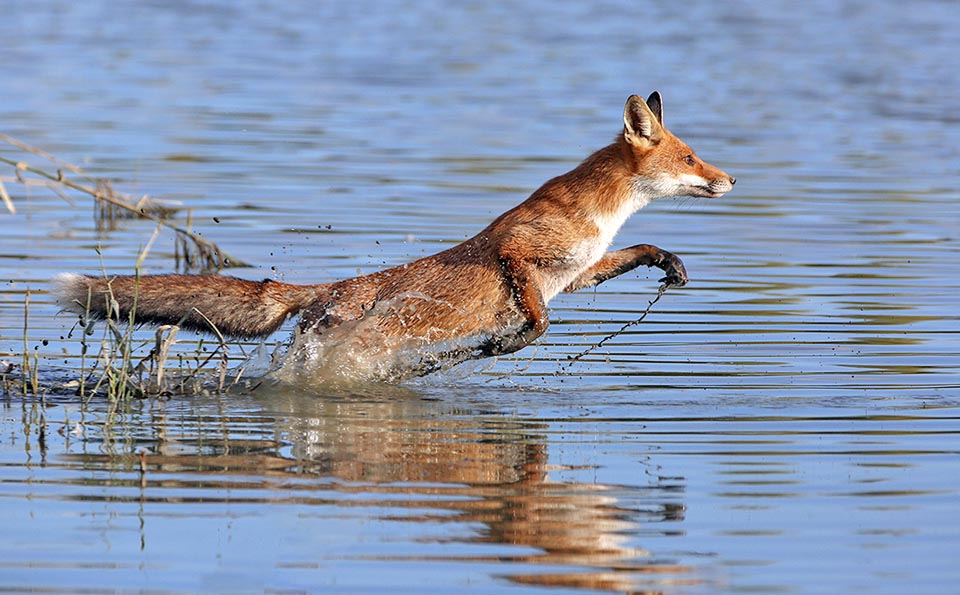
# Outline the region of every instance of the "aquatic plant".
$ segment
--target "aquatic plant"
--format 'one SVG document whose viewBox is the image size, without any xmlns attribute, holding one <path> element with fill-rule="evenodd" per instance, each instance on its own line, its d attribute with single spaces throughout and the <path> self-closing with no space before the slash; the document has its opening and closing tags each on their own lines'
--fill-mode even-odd
<svg viewBox="0 0 960 595">
<path fill-rule="evenodd" d="M 209 330 L 217 339 L 214 349 L 209 348 L 210 341 L 200 338 L 192 351 L 185 347 L 175 350 L 179 325 L 166 325 L 159 328 L 151 339 L 145 340 L 134 323 L 135 307 L 126 319 L 121 319 L 116 298 L 108 291 L 104 296 L 88 296 L 83 313 L 67 337 L 78 331 L 82 334 L 79 377 L 59 388 L 75 389 L 83 400 L 102 394 L 114 405 L 138 398 L 177 393 L 193 393 L 225 390 L 238 382 L 243 369 L 228 371 L 229 345 L 211 322 Z M 12 151 L 0 155 L 0 161 L 13 167 L 13 176 L 0 176 L 0 201 L 12 215 L 16 213 L 16 205 L 4 183 L 48 189 L 75 207 L 77 194 L 93 197 L 97 230 L 113 230 L 120 220 L 138 218 L 157 223 L 153 233 L 139 254 L 135 266 L 138 271 L 161 231 L 165 229 L 174 232 L 174 268 L 183 272 L 213 272 L 224 268 L 250 266 L 228 254 L 216 244 L 191 231 L 189 211 L 180 203 L 143 196 L 137 197 L 118 191 L 111 180 L 89 176 L 80 168 L 38 148 L 0 132 L 0 141 L 10 146 Z M 5 394 L 13 390 L 40 396 L 53 387 L 41 386 L 38 350 L 29 348 L 29 324 L 31 291 L 27 291 L 24 300 L 23 351 L 19 366 L 7 361 L 0 362 L 0 383 Z M 95 299 L 106 299 L 108 315 L 96 322 L 90 314 L 90 302 Z M 45 168 L 27 164 L 27 154 L 38 157 L 51 167 Z M 94 322 L 102 323 L 103 335 L 99 341 L 90 341 L 95 332 Z M 185 227 L 171 219 L 187 210 Z M 16 367 L 20 368 L 18 386 L 11 386 Z M 106 272 L 101 265 L 101 273 L 109 279 Z"/>
</svg>

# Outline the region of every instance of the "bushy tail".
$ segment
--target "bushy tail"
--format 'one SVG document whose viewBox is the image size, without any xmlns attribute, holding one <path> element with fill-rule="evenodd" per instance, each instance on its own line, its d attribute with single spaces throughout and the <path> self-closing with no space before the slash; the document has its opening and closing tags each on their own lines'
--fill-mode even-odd
<svg viewBox="0 0 960 595">
<path fill-rule="evenodd" d="M 132 311 L 136 323 L 171 324 L 203 332 L 214 333 L 212 326 L 225 336 L 249 338 L 266 336 L 278 329 L 286 319 L 322 295 L 324 286 L 299 286 L 269 280 L 254 282 L 227 276 L 166 275 L 126 276 L 99 278 L 64 272 L 53 279 L 54 291 L 59 305 L 65 309 L 99 318 L 113 317 L 121 321 L 129 321 Z"/>
</svg>

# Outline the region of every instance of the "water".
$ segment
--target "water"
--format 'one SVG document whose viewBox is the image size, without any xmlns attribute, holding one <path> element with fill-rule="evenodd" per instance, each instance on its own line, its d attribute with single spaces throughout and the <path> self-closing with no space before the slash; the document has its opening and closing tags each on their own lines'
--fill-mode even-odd
<svg viewBox="0 0 960 595">
<path fill-rule="evenodd" d="M 13 168 L 0 169 L 18 213 L 0 215 L 0 359 L 22 361 L 25 293 L 31 291 L 27 343 L 51 389 L 43 399 L 4 396 L 0 434 L 0 590 L 66 592 L 325 591 L 396 592 L 945 593 L 957 584 L 960 371 L 957 298 L 960 275 L 957 106 L 960 78 L 950 58 L 960 49 L 960 16 L 951 3 L 771 2 L 687 3 L 681 9 L 616 2 L 572 5 L 526 1 L 512 4 L 378 3 L 42 3 L 6 11 L 0 30 L 5 60 L 1 130 L 116 182 L 122 190 L 187 202 L 193 228 L 254 267 L 230 272 L 248 278 L 320 283 L 409 261 L 459 242 L 614 136 L 626 96 L 662 91 L 667 125 L 705 158 L 739 178 L 735 190 L 719 201 L 660 201 L 628 220 L 614 246 L 652 242 L 683 257 L 692 282 L 667 292 L 648 317 L 558 375 L 566 360 L 636 319 L 656 292 L 656 272 L 639 271 L 551 302 L 551 328 L 538 345 L 501 359 L 395 389 L 362 386 L 349 394 L 264 386 L 254 392 L 147 400 L 116 410 L 99 398 L 86 403 L 57 386 L 79 370 L 79 337 L 44 292 L 56 272 L 129 272 L 155 227 L 133 219 L 99 231 L 88 200 L 72 205 L 47 190 L 15 184 Z M 173 270 L 173 237 L 160 233 L 144 264 L 149 272 Z M 3 146 L 0 155 L 38 160 Z"/>
</svg>

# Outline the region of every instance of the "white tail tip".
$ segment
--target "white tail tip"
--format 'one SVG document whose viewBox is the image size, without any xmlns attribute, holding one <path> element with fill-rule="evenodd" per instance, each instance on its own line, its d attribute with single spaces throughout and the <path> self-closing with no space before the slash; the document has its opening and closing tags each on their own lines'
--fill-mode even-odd
<svg viewBox="0 0 960 595">
<path fill-rule="evenodd" d="M 89 288 L 88 278 L 82 275 L 74 273 L 60 273 L 51 280 L 52 292 L 56 299 L 57 305 L 64 309 L 75 310 L 80 307 L 78 303 L 87 303 Z"/>
</svg>

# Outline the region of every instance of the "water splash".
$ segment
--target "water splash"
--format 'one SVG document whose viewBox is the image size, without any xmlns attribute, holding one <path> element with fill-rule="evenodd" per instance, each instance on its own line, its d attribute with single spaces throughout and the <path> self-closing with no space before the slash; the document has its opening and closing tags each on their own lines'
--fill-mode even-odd
<svg viewBox="0 0 960 595">
<path fill-rule="evenodd" d="M 433 328 L 424 333 L 415 332 L 405 336 L 387 332 L 386 328 L 407 327 L 408 317 L 417 312 L 417 302 L 436 302 L 433 298 L 420 294 L 405 294 L 379 304 L 358 319 L 342 322 L 334 326 L 307 329 L 297 328 L 279 360 L 267 376 L 269 380 L 290 384 L 323 386 L 370 383 L 395 383 L 446 370 L 466 361 L 485 357 L 480 348 L 497 337 L 511 336 L 519 330 L 520 324 L 509 325 L 496 333 L 472 332 L 461 336 L 449 329 Z"/>
</svg>

